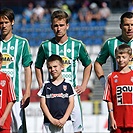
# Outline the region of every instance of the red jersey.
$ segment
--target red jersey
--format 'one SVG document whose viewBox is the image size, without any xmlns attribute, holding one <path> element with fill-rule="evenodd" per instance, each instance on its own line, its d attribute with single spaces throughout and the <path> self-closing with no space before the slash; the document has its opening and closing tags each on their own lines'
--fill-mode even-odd
<svg viewBox="0 0 133 133">
<path fill-rule="evenodd" d="M 133 72 L 131 69 L 131 71 L 127 73 L 113 72 L 112 73 L 108 75 L 108 78 L 104 92 L 103 99 L 104 101 L 108 101 L 113 103 L 113 111 L 115 122 L 116 120 L 117 127 L 122 127 L 124 128 L 133 127 Z"/>
<path fill-rule="evenodd" d="M 0 71 L 0 116 L 1 118 L 6 108 L 8 103 L 14 101 L 16 101 L 16 98 L 13 85 L 11 78 L 7 74 Z M 10 129 L 11 121 L 11 114 L 9 114 L 4 124 L 3 129 Z"/>
</svg>

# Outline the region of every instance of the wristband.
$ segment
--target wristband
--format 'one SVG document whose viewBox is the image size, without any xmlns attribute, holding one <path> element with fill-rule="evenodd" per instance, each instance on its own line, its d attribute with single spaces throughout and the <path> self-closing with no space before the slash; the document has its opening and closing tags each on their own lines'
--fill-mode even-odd
<svg viewBox="0 0 133 133">
<path fill-rule="evenodd" d="M 109 109 L 108 112 L 113 112 L 113 109 Z"/>
<path fill-rule="evenodd" d="M 101 75 L 99 79 L 101 84 L 104 89 L 105 87 L 105 83 L 106 81 L 104 76 L 102 74 L 102 77 Z"/>
</svg>

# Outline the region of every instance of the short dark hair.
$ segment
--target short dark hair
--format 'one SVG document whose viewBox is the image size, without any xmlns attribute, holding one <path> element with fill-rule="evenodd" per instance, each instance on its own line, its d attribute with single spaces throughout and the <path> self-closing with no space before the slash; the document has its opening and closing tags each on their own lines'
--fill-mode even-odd
<svg viewBox="0 0 133 133">
<path fill-rule="evenodd" d="M 3 56 L 1 52 L 0 53 L 0 61 L 4 60 L 3 59 Z"/>
<path fill-rule="evenodd" d="M 53 54 L 47 59 L 47 66 L 48 64 L 48 63 L 54 61 L 58 60 L 61 64 L 63 64 L 63 60 L 62 59 L 59 55 Z"/>
<path fill-rule="evenodd" d="M 123 19 L 126 18 L 133 18 L 133 13 L 131 12 L 126 12 L 123 14 L 122 15 L 120 19 L 120 23 L 123 24 Z"/>
<path fill-rule="evenodd" d="M 65 19 L 66 19 L 66 24 L 70 23 L 69 22 L 69 17 L 67 13 L 65 11 L 61 10 L 57 10 L 53 12 L 51 16 L 51 24 L 55 18 L 60 19 L 58 20 Z"/>
<path fill-rule="evenodd" d="M 132 50 L 130 46 L 126 44 L 122 44 L 122 45 L 117 46 L 115 50 L 115 55 L 126 53 L 130 55 L 131 57 L 132 53 Z"/>
<path fill-rule="evenodd" d="M 8 8 L 4 8 L 0 10 L 0 17 L 5 17 L 5 16 L 11 21 L 9 22 L 14 22 L 12 21 L 16 18 L 15 17 L 13 10 Z"/>
</svg>

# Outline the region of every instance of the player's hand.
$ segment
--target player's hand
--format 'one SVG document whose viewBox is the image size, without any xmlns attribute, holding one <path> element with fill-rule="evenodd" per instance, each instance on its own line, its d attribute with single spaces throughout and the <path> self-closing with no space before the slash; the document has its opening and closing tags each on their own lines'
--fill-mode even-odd
<svg viewBox="0 0 133 133">
<path fill-rule="evenodd" d="M 40 84 L 39 85 L 39 90 L 43 87 L 43 83 L 42 83 Z"/>
<path fill-rule="evenodd" d="M 25 108 L 29 105 L 30 101 L 30 96 L 25 94 L 22 99 L 21 102 L 21 108 Z"/>
<path fill-rule="evenodd" d="M 85 91 L 86 88 L 82 87 L 84 86 L 77 86 L 76 85 L 75 90 L 77 93 L 78 94 L 80 94 Z"/>
</svg>

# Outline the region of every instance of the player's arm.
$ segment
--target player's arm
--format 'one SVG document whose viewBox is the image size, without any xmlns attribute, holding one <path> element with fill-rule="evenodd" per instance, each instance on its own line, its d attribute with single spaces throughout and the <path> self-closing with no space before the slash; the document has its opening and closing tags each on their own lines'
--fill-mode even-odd
<svg viewBox="0 0 133 133">
<path fill-rule="evenodd" d="M 58 126 L 59 124 L 59 120 L 55 119 L 51 114 L 46 104 L 46 100 L 45 97 L 41 97 L 40 102 L 40 106 L 42 110 L 42 111 L 52 124 Z"/>
<path fill-rule="evenodd" d="M 39 87 L 39 89 L 41 89 L 43 85 L 43 72 L 42 68 L 45 61 L 45 56 L 44 49 L 42 45 L 40 45 L 37 55 L 35 63 L 35 72 L 37 80 Z"/>
<path fill-rule="evenodd" d="M 21 101 L 21 105 L 23 109 L 24 108 L 28 106 L 30 101 L 30 93 L 31 89 L 32 75 L 31 66 L 27 66 L 29 67 L 24 67 L 25 81 L 25 93 Z"/>
<path fill-rule="evenodd" d="M 96 75 L 100 81 L 101 84 L 104 89 L 105 85 L 105 81 L 106 82 L 103 69 L 102 66 L 102 65 L 106 63 L 106 61 L 110 55 L 109 52 L 110 54 L 109 49 L 110 49 L 109 46 L 109 41 L 107 40 L 103 45 L 94 63 L 94 70 L 96 74 Z"/>
<path fill-rule="evenodd" d="M 39 68 L 35 67 L 35 72 L 38 83 L 39 87 L 39 89 L 41 89 L 43 85 L 43 73 L 42 68 Z"/>
<path fill-rule="evenodd" d="M 75 89 L 78 95 L 79 94 L 80 94 L 85 91 L 90 77 L 92 69 L 92 63 L 89 55 L 86 49 L 85 44 L 81 43 L 81 45 L 79 53 L 79 59 L 82 63 L 82 64 L 84 67 L 83 73 L 83 77 L 82 82 L 80 86 L 76 86 Z"/>
<path fill-rule="evenodd" d="M 83 87 L 82 93 L 84 91 L 85 91 L 87 85 L 91 74 L 92 68 L 92 64 L 88 65 L 88 66 L 84 68 L 83 74 L 83 78 L 81 86 Z"/>
<path fill-rule="evenodd" d="M 60 122 L 59 127 L 63 127 L 71 113 L 74 107 L 74 96 L 70 96 L 69 99 L 69 104 L 64 116 L 62 116 L 64 117 L 59 120 Z"/>
<path fill-rule="evenodd" d="M 112 102 L 107 101 L 109 102 L 107 102 L 108 110 L 111 122 L 111 129 L 116 130 L 117 129 L 117 125 L 115 119 L 114 120 L 113 110 L 113 106 Z"/>
<path fill-rule="evenodd" d="M 1 118 L 0 119 L 0 127 L 2 127 L 4 125 L 5 121 L 7 118 L 7 117 L 11 111 L 13 105 L 15 101 L 14 102 L 10 102 L 8 103 L 6 108 Z"/>
<path fill-rule="evenodd" d="M 94 70 L 96 74 L 96 75 L 100 81 L 101 84 L 103 88 L 104 88 L 106 80 L 105 79 L 104 72 L 102 66 L 102 64 L 96 61 L 94 63 Z"/>
<path fill-rule="evenodd" d="M 83 74 L 83 78 L 81 86 L 76 86 L 75 89 L 78 95 L 79 94 L 80 94 L 85 91 L 86 88 L 91 74 L 92 68 L 92 64 L 88 65 L 88 66 L 84 68 Z"/>
</svg>

